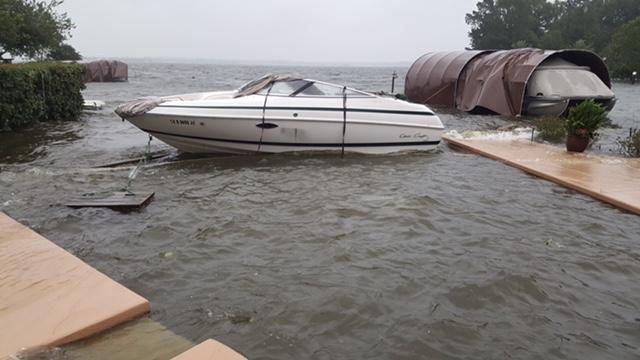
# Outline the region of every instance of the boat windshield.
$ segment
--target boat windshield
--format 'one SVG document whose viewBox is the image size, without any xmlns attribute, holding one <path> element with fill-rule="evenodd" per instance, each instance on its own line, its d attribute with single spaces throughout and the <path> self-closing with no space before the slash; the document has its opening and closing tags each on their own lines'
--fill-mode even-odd
<svg viewBox="0 0 640 360">
<path fill-rule="evenodd" d="M 342 97 L 345 92 L 348 97 L 372 97 L 373 95 L 363 92 L 348 88 L 345 89 L 343 86 L 321 82 L 315 81 L 306 87 L 302 89 L 298 90 L 299 91 L 293 95 L 298 96 L 306 96 L 315 97 L 319 96 L 324 97 Z"/>
<path fill-rule="evenodd" d="M 267 93 L 271 96 L 308 97 L 342 97 L 345 91 L 347 96 L 352 97 L 370 97 L 374 95 L 347 88 L 346 91 L 343 86 L 310 80 L 290 80 L 274 82 L 272 88 L 266 87 L 256 93 L 262 95 L 266 95 Z"/>
<path fill-rule="evenodd" d="M 246 83 L 237 90 L 235 97 L 245 96 L 254 94 L 279 96 L 320 97 L 341 97 L 345 94 L 350 97 L 374 97 L 374 95 L 345 87 L 339 85 L 304 79 L 297 76 L 289 75 L 278 75 L 268 74 L 259 78 Z"/>
<path fill-rule="evenodd" d="M 280 81 L 274 83 L 270 90 L 266 88 L 259 92 L 261 94 L 265 94 L 268 90 L 270 95 L 279 95 L 288 96 L 292 95 L 296 93 L 303 88 L 309 86 L 312 82 L 305 80 L 293 80 L 289 81 Z"/>
</svg>

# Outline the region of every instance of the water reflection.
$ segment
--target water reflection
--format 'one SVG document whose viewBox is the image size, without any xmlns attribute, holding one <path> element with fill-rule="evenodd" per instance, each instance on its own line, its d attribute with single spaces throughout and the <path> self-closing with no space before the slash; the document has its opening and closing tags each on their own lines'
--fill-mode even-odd
<svg viewBox="0 0 640 360">
<path fill-rule="evenodd" d="M 69 143 L 81 139 L 78 133 L 81 123 L 57 122 L 53 123 L 43 123 L 37 124 L 31 128 L 18 131 L 4 132 L 0 132 L 0 163 L 12 164 L 32 162 L 37 159 L 44 158 L 49 154 L 51 147 L 63 147 Z"/>
</svg>

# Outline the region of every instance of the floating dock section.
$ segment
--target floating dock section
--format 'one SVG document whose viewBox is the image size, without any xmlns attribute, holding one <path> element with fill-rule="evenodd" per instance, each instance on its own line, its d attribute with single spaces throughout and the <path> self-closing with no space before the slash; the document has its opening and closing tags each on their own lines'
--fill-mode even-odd
<svg viewBox="0 0 640 360">
<path fill-rule="evenodd" d="M 500 161 L 529 173 L 593 197 L 597 199 L 633 213 L 640 215 L 640 163 L 640 159 L 628 159 L 587 154 L 570 153 L 559 147 L 532 142 L 523 139 L 509 140 L 463 139 L 447 135 L 443 137 L 450 145 Z"/>
</svg>

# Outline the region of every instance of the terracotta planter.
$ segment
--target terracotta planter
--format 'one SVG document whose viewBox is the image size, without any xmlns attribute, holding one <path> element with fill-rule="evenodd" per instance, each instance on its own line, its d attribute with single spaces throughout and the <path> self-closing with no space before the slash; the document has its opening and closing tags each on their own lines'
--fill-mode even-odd
<svg viewBox="0 0 640 360">
<path fill-rule="evenodd" d="M 566 147 L 567 151 L 572 152 L 584 152 L 588 145 L 590 140 L 588 136 L 568 135 L 566 141 Z"/>
</svg>

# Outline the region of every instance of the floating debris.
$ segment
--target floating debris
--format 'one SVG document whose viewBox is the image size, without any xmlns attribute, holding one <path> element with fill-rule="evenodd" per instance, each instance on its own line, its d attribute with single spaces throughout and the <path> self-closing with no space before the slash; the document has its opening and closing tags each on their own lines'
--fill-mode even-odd
<svg viewBox="0 0 640 360">
<path fill-rule="evenodd" d="M 117 192 L 107 196 L 91 194 L 73 199 L 64 205 L 72 208 L 95 207 L 105 207 L 113 210 L 124 211 L 140 210 L 149 204 L 152 200 L 155 194 L 154 192 L 136 194 L 129 192 Z"/>
<path fill-rule="evenodd" d="M 105 106 L 105 102 L 100 100 L 84 100 L 83 106 L 83 110 L 94 111 L 101 110 Z"/>
<path fill-rule="evenodd" d="M 456 130 L 452 130 L 446 133 L 445 135 L 451 138 L 457 139 L 480 140 L 486 140 L 509 141 L 519 139 L 531 139 L 533 129 L 529 127 L 518 127 L 508 131 L 467 131 L 460 133 Z"/>
<path fill-rule="evenodd" d="M 227 319 L 233 324 L 240 324 L 251 323 L 254 321 L 254 317 L 248 314 L 239 313 L 237 314 L 229 313 L 225 312 L 224 314 L 226 319 Z"/>
</svg>

